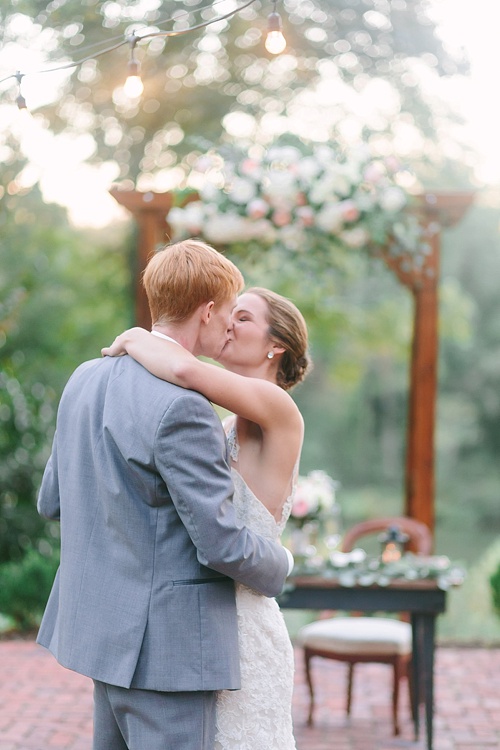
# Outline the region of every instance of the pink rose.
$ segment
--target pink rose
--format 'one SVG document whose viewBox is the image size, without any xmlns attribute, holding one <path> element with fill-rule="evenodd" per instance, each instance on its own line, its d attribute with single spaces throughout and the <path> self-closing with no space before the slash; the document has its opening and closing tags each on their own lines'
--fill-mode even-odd
<svg viewBox="0 0 500 750">
<path fill-rule="evenodd" d="M 273 223 L 278 227 L 282 227 L 287 225 L 291 223 L 291 216 L 290 212 L 282 209 L 278 209 L 273 212 L 272 219 Z"/>
<path fill-rule="evenodd" d="M 298 497 L 294 502 L 292 506 L 291 515 L 297 518 L 303 518 L 308 515 L 309 510 L 309 506 L 307 502 L 304 498 Z"/>
<path fill-rule="evenodd" d="M 342 217 L 346 222 L 352 222 L 356 221 L 359 217 L 360 213 L 358 208 L 355 203 L 351 200 L 344 200 L 338 204 Z"/>
<path fill-rule="evenodd" d="M 382 163 L 377 161 L 378 162 L 373 162 L 367 166 L 364 172 L 363 176 L 366 181 L 374 184 L 378 183 L 385 173 L 385 168 Z"/>
<path fill-rule="evenodd" d="M 241 164 L 240 170 L 243 175 L 249 176 L 255 173 L 259 168 L 259 163 L 255 160 L 248 158 L 243 160 Z"/>
<path fill-rule="evenodd" d="M 313 209 L 309 206 L 300 206 L 296 212 L 297 216 L 300 220 L 301 224 L 306 227 L 310 227 L 314 225 L 314 213 Z"/>
<path fill-rule="evenodd" d="M 385 164 L 389 171 L 393 172 L 397 172 L 401 167 L 401 165 L 399 161 L 396 157 L 392 156 L 389 156 L 384 159 Z"/>
<path fill-rule="evenodd" d="M 248 216 L 254 220 L 262 218 L 266 216 L 269 210 L 269 204 L 261 198 L 256 198 L 248 203 L 247 212 Z"/>
</svg>

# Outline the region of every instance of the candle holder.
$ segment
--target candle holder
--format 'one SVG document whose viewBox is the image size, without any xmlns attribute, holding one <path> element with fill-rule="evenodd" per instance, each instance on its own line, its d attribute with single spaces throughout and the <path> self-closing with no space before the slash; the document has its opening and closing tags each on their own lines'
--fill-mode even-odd
<svg viewBox="0 0 500 750">
<path fill-rule="evenodd" d="M 383 534 L 379 535 L 378 539 L 381 545 L 381 552 L 380 557 L 382 562 L 385 564 L 396 562 L 400 560 L 405 550 L 405 544 L 408 542 L 409 538 L 408 534 L 402 532 L 399 526 L 394 525 L 389 527 Z"/>
</svg>

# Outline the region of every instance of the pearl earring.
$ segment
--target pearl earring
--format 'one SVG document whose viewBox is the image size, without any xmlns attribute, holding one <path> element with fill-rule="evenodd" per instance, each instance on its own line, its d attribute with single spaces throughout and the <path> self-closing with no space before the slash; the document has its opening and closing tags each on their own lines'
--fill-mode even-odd
<svg viewBox="0 0 500 750">
<path fill-rule="evenodd" d="M 267 354 L 267 358 L 269 359 L 273 359 L 274 357 L 274 353 L 273 351 L 269 351 Z"/>
</svg>

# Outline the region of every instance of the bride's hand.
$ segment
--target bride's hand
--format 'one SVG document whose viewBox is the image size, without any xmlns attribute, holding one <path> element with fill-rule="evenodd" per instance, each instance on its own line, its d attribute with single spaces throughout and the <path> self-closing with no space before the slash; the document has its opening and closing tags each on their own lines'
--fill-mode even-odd
<svg viewBox="0 0 500 750">
<path fill-rule="evenodd" d="M 134 334 L 139 331 L 143 333 L 147 331 L 139 327 L 135 327 L 127 330 L 116 337 L 110 346 L 102 348 L 101 351 L 102 356 L 122 356 L 128 353 L 128 344 L 133 340 Z"/>
</svg>

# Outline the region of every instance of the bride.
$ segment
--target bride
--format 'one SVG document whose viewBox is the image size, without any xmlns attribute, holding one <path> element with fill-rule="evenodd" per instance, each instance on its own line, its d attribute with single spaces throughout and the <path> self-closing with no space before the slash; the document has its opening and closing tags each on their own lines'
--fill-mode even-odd
<svg viewBox="0 0 500 750">
<path fill-rule="evenodd" d="M 199 360 L 176 343 L 139 328 L 129 330 L 117 337 L 111 346 L 102 350 L 103 355 L 129 354 L 159 378 L 203 393 L 208 399 L 234 413 L 225 422 L 234 487 L 234 504 L 240 522 L 266 537 L 280 537 L 290 513 L 303 438 L 303 422 L 300 412 L 287 391 L 303 379 L 309 366 L 306 325 L 300 312 L 289 300 L 269 290 L 255 287 L 241 295 L 233 311 L 226 342 L 218 358 L 223 368 Z M 241 690 L 219 692 L 217 702 L 216 750 L 295 750 L 291 709 L 294 664 L 292 647 L 283 618 L 276 601 L 260 595 L 238 582 L 236 587 L 241 673 Z"/>
</svg>

